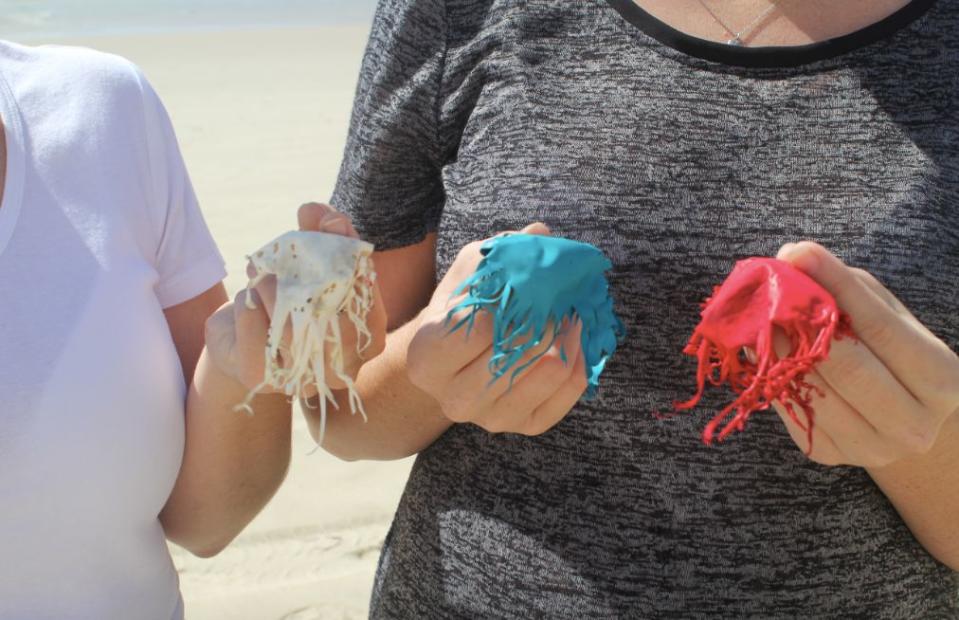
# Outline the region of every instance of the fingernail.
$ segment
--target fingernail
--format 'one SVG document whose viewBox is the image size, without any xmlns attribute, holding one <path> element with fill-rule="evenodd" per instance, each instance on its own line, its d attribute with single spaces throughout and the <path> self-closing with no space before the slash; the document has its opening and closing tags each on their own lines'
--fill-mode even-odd
<svg viewBox="0 0 959 620">
<path fill-rule="evenodd" d="M 793 251 L 797 244 L 792 242 L 790 242 L 783 245 L 779 250 L 777 254 L 777 258 L 782 259 L 786 259 Z"/>
<path fill-rule="evenodd" d="M 806 250 L 795 254 L 792 262 L 794 266 L 809 275 L 813 275 L 818 272 L 819 264 L 819 259 L 812 251 Z"/>
<path fill-rule="evenodd" d="M 330 206 L 323 203 L 313 202 L 308 202 L 301 205 L 301 208 L 308 207 L 316 209 L 322 211 L 326 213 L 335 213 L 335 210 Z"/>
<path fill-rule="evenodd" d="M 341 216 L 334 216 L 334 217 L 326 219 L 325 218 L 322 224 L 322 229 L 326 232 L 341 235 L 347 235 L 349 232 L 349 223 Z"/>
<path fill-rule="evenodd" d="M 780 251 L 779 258 L 787 261 L 800 270 L 810 275 L 815 273 L 819 266 L 819 260 L 814 251 L 808 244 L 800 244 L 786 244 Z"/>
</svg>

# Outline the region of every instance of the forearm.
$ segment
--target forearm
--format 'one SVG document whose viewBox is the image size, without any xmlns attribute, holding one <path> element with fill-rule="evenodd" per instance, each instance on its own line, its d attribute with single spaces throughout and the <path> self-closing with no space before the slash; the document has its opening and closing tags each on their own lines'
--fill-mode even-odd
<svg viewBox="0 0 959 620">
<path fill-rule="evenodd" d="M 873 479 L 895 507 L 918 541 L 938 560 L 955 570 L 959 571 L 959 411 L 946 421 L 934 447 L 928 454 L 898 462 L 886 467 L 867 470 Z"/>
<path fill-rule="evenodd" d="M 289 403 L 283 395 L 264 395 L 256 397 L 252 404 L 255 414 L 251 416 L 233 409 L 246 397 L 246 388 L 217 368 L 205 349 L 199 361 L 187 401 L 185 452 L 180 473 L 173 491 L 160 516 L 168 538 L 200 556 L 210 556 L 221 550 L 242 530 L 265 505 L 283 481 L 290 461 L 291 416 Z"/>
<path fill-rule="evenodd" d="M 406 374 L 406 356 L 409 343 L 416 332 L 416 318 L 387 336 L 386 347 L 383 353 L 363 366 L 358 377 L 357 384 L 368 418 L 366 424 L 360 415 L 349 415 L 349 406 L 345 391 L 336 393 L 339 409 L 328 413 L 323 449 L 345 460 L 395 460 L 418 453 L 438 438 L 451 424 L 434 399 L 411 384 Z M 319 423 L 319 410 L 314 407 L 303 407 L 314 436 L 318 437 Z"/>
</svg>

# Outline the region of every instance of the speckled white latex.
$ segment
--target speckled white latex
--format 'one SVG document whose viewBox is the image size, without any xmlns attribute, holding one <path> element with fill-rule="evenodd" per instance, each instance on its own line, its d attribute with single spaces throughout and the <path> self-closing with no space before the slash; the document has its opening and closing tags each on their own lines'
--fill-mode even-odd
<svg viewBox="0 0 959 620">
<path fill-rule="evenodd" d="M 252 289 L 266 276 L 275 275 L 277 283 L 276 299 L 265 349 L 265 375 L 262 384 L 252 391 L 240 408 L 251 411 L 250 403 L 256 392 L 265 387 L 281 390 L 290 397 L 302 399 L 308 386 L 313 385 L 318 390 L 321 414 L 321 428 L 318 440 L 322 444 L 327 412 L 327 401 L 337 404 L 327 383 L 324 349 L 328 348 L 329 369 L 348 387 L 351 412 L 366 415 L 352 379 L 345 372 L 340 317 L 345 315 L 357 329 L 357 352 L 369 346 L 372 338 L 365 322 L 373 301 L 373 281 L 375 277 L 371 256 L 373 245 L 361 240 L 326 233 L 293 231 L 279 237 L 248 257 L 255 271 L 246 289 Z M 293 335 L 289 343 L 283 343 L 284 329 L 289 324 Z"/>
</svg>

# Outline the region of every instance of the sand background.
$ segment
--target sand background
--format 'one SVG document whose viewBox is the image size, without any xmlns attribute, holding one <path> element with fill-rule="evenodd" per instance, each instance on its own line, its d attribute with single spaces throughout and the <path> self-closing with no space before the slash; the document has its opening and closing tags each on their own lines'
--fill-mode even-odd
<svg viewBox="0 0 959 620">
<path fill-rule="evenodd" d="M 305 201 L 329 199 L 343 150 L 359 66 L 368 33 L 367 25 L 104 36 L 56 41 L 121 54 L 141 66 L 169 111 L 207 221 L 229 266 L 228 287 L 232 294 L 244 285 L 243 256 L 296 224 L 296 208 Z M 369 593 L 379 552 L 412 461 L 389 463 L 343 463 L 322 452 L 315 452 L 301 415 L 295 414 L 293 461 L 288 479 L 270 505 L 228 549 L 213 559 L 203 561 L 173 546 L 189 620 L 270 619 L 308 620 L 366 618 Z"/>
</svg>

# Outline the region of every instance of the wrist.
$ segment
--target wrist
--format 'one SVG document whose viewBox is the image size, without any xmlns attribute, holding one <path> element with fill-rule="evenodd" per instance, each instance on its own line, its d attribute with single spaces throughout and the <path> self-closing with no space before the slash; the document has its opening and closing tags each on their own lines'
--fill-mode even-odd
<svg viewBox="0 0 959 620">
<path fill-rule="evenodd" d="M 204 349 L 194 377 L 194 388 L 202 394 L 218 394 L 223 401 L 234 401 L 233 406 L 238 406 L 245 402 L 250 395 L 251 390 L 233 373 L 225 369 L 221 364 L 217 363 L 216 357 L 208 350 Z M 292 405 L 289 397 L 281 392 L 259 392 L 252 396 L 248 404 L 256 411 L 266 407 L 272 410 L 291 409 Z"/>
</svg>

